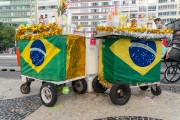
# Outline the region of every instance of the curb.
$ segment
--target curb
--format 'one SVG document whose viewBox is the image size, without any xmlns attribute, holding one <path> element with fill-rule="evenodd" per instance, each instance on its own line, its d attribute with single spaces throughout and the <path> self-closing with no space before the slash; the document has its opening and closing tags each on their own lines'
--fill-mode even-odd
<svg viewBox="0 0 180 120">
<path fill-rule="evenodd" d="M 7 68 L 9 67 L 3 67 L 5 68 L 0 67 L 0 71 L 4 71 L 5 73 L 5 71 L 14 72 L 20 72 L 20 67 L 14 68 L 9 68 L 11 67 Z"/>
<path fill-rule="evenodd" d="M 159 85 L 166 86 L 170 86 L 175 87 L 173 86 L 178 87 L 180 87 L 180 84 L 176 83 L 178 84 L 174 83 L 170 83 L 168 84 L 162 83 Z"/>
<path fill-rule="evenodd" d="M 20 72 L 20 67 L 13 68 L 9 67 L 3 67 L 5 68 L 1 67 L 0 66 L 0 71 L 8 71 L 15 72 L 13 71 Z M 164 69 L 163 71 L 161 70 L 160 74 L 164 74 L 165 73 Z"/>
</svg>

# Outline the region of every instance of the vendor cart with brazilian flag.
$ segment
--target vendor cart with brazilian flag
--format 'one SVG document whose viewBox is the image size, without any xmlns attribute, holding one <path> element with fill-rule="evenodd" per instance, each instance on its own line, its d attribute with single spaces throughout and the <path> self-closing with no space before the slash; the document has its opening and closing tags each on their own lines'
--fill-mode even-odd
<svg viewBox="0 0 180 120">
<path fill-rule="evenodd" d="M 161 37 L 167 37 L 165 36 L 158 36 L 158 34 L 151 33 L 147 33 L 143 35 L 126 31 L 114 31 L 110 28 L 102 28 L 107 31 L 100 30 L 102 31 L 97 31 L 95 36 L 97 40 L 100 40 L 99 55 L 99 65 L 98 76 L 94 78 L 93 83 L 92 81 L 92 86 L 95 92 L 100 93 L 104 93 L 110 87 L 110 98 L 113 104 L 122 105 L 126 104 L 129 100 L 131 95 L 131 88 L 135 87 L 139 87 L 141 90 L 145 91 L 150 87 L 152 94 L 157 96 L 161 94 L 161 89 L 159 85 L 160 81 L 161 57 L 162 59 L 162 44 Z M 103 25 L 98 27 L 104 27 Z"/>
<path fill-rule="evenodd" d="M 25 27 L 24 25 L 20 26 L 16 34 L 15 38 L 17 41 L 18 47 L 20 51 L 20 64 L 21 78 L 26 82 L 21 85 L 20 89 L 22 93 L 27 94 L 30 92 L 30 88 L 31 82 L 37 80 L 42 81 L 42 85 L 40 89 L 40 97 L 43 104 L 48 107 L 52 106 L 56 103 L 58 95 L 58 91 L 66 95 L 69 91 L 69 87 L 67 87 L 65 83 L 72 82 L 72 88 L 75 93 L 81 94 L 85 93 L 87 88 L 87 84 L 85 80 L 85 37 L 71 34 L 64 35 L 60 33 L 62 33 L 62 29 L 55 24 L 46 25 L 38 24 L 40 25 Z"/>
</svg>

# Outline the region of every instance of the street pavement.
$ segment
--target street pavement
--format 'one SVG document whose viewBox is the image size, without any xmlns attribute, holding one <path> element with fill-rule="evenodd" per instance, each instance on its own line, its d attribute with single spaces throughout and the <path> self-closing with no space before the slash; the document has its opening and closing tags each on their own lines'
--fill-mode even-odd
<svg viewBox="0 0 180 120">
<path fill-rule="evenodd" d="M 43 106 L 41 102 L 38 94 L 41 86 L 41 82 L 36 81 L 31 84 L 31 91 L 29 94 L 25 95 L 20 92 L 20 87 L 22 83 L 23 83 L 19 77 L 20 73 L 15 71 L 9 72 L 11 71 L 0 71 L 0 86 L 1 90 L 0 95 L 0 120 L 8 119 L 15 120 L 19 120 L 23 119 L 28 120 L 52 120 L 56 119 L 63 120 L 91 120 L 95 119 L 100 120 L 146 120 L 156 120 L 160 119 L 169 120 L 180 120 L 180 86 L 179 82 L 175 84 L 161 84 L 161 88 L 164 90 L 160 96 L 153 96 L 149 90 L 145 92 L 142 91 L 138 88 L 133 88 L 131 97 L 129 101 L 126 105 L 122 106 L 117 106 L 111 103 L 109 96 L 109 90 L 104 94 L 88 93 L 81 95 L 76 94 L 72 91 L 67 95 L 62 95 L 60 94 L 57 102 L 55 106 L 50 108 Z M 16 60 L 16 56 L 0 55 L 0 67 L 17 67 Z M 163 78 L 163 73 L 160 77 Z"/>
</svg>

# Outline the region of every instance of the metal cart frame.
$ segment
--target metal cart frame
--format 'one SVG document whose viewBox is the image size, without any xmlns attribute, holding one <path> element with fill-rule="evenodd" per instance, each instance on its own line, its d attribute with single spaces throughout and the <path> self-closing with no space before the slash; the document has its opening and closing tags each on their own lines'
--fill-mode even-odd
<svg viewBox="0 0 180 120">
<path fill-rule="evenodd" d="M 96 76 L 93 81 L 92 84 L 92 86 L 95 92 L 98 93 L 103 93 L 108 89 L 110 89 L 110 96 L 111 102 L 117 105 L 122 105 L 126 104 L 129 100 L 131 95 L 131 88 L 135 88 L 139 87 L 141 90 L 146 91 L 150 86 L 151 91 L 153 95 L 158 96 L 162 93 L 162 91 L 160 87 L 160 82 L 144 83 L 133 84 L 129 84 L 121 82 L 118 82 L 114 84 L 107 82 L 103 82 L 105 81 L 98 80 L 98 76 Z M 115 37 L 119 35 L 115 33 L 112 33 L 108 34 L 104 34 L 103 36 L 103 34 L 99 36 L 98 35 L 94 37 L 98 38 L 108 36 L 112 35 L 110 36 L 114 37 L 113 36 Z"/>
<path fill-rule="evenodd" d="M 21 78 L 24 83 L 21 85 L 20 89 L 23 94 L 28 94 L 30 91 L 30 86 L 33 81 L 37 80 L 42 82 L 42 85 L 40 89 L 40 98 L 42 102 L 45 106 L 50 107 L 54 105 L 57 101 L 59 91 L 60 92 L 64 93 L 62 94 L 67 94 L 69 91 L 69 87 L 68 87 L 64 84 L 72 82 L 72 88 L 76 94 L 82 94 L 86 92 L 87 88 L 87 84 L 85 80 L 86 78 L 87 77 L 83 76 L 75 78 L 69 79 L 62 81 L 58 82 L 52 81 L 47 81 L 23 75 L 21 75 Z M 65 93 L 62 92 L 64 89 Z"/>
</svg>

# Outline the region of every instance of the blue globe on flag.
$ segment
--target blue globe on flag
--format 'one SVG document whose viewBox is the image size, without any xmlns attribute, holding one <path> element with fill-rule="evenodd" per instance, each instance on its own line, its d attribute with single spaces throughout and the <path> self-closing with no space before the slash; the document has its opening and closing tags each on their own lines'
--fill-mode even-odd
<svg viewBox="0 0 180 120">
<path fill-rule="evenodd" d="M 32 44 L 30 48 L 30 57 L 32 61 L 32 63 L 36 66 L 40 66 L 44 61 L 45 56 L 46 54 L 46 50 L 44 45 L 42 41 L 40 40 L 35 40 Z"/>
<path fill-rule="evenodd" d="M 145 67 L 149 65 L 155 60 L 156 54 L 156 45 L 154 41 L 150 41 L 136 40 L 131 40 L 131 43 L 129 49 L 130 57 L 133 62 L 138 66 L 143 67 Z"/>
</svg>

